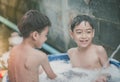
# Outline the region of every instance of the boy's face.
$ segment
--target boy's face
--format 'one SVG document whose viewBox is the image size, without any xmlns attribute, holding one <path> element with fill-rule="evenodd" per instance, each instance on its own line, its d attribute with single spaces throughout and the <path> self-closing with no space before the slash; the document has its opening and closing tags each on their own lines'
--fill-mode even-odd
<svg viewBox="0 0 120 82">
<path fill-rule="evenodd" d="M 38 33 L 38 36 L 36 42 L 37 40 L 36 46 L 37 48 L 41 48 L 44 43 L 47 39 L 48 31 L 49 30 L 47 26 L 41 33 Z"/>
<path fill-rule="evenodd" d="M 94 30 L 89 23 L 90 22 L 84 21 L 82 21 L 79 25 L 75 26 L 74 31 L 73 29 L 73 33 L 71 30 L 71 36 L 75 41 L 77 43 L 78 47 L 85 47 L 89 46 L 92 42 L 92 40 L 94 36 Z"/>
</svg>

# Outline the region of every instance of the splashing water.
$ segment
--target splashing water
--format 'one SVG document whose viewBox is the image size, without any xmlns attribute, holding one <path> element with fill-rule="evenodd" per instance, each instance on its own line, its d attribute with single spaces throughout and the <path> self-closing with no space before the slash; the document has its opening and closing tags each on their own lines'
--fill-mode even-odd
<svg viewBox="0 0 120 82">
<path fill-rule="evenodd" d="M 57 75 L 58 77 L 52 80 L 48 78 L 47 77 L 45 73 L 43 72 L 39 77 L 40 81 L 38 82 L 95 82 L 96 78 L 98 78 L 99 75 L 102 75 L 102 73 L 110 73 L 112 78 L 110 81 L 107 82 L 120 82 L 120 76 L 119 78 L 120 74 L 120 69 L 116 67 L 113 65 L 112 64 L 109 68 L 105 69 L 108 62 L 113 58 L 120 48 L 120 43 L 119 45 L 109 58 L 107 62 L 105 64 L 101 70 L 89 70 L 77 68 L 72 68 L 72 67 L 69 61 L 65 62 L 67 61 L 61 60 L 51 61 L 50 64 L 52 68 Z M 7 74 L 6 74 L 3 79 L 2 82 L 6 82 L 7 76 Z"/>
<path fill-rule="evenodd" d="M 72 68 L 70 63 L 68 62 L 67 64 L 65 61 L 59 60 L 54 61 L 50 62 L 50 64 L 52 68 L 57 75 L 57 78 L 56 78 L 52 80 L 47 77 L 45 73 L 44 73 L 39 76 L 39 80 L 41 80 L 38 82 L 95 82 L 96 76 L 99 72 L 99 70 L 90 70 L 79 68 Z M 119 82 L 120 78 L 119 75 L 120 77 L 120 70 L 116 67 L 113 65 L 109 67 L 110 68 L 104 71 L 101 71 L 104 73 L 109 72 L 112 76 L 112 81 L 111 79 L 107 82 Z"/>
<path fill-rule="evenodd" d="M 94 82 L 96 78 L 95 78 L 96 76 L 99 72 L 99 70 L 90 70 L 79 68 L 72 68 L 72 67 L 69 61 L 59 60 L 54 60 L 56 61 L 51 61 L 50 64 L 52 68 L 57 75 L 58 77 L 54 79 L 52 79 L 52 80 L 48 78 L 44 72 L 43 73 L 39 75 L 39 82 Z M 107 82 L 120 82 L 120 76 L 119 78 L 120 74 L 120 71 L 116 66 L 112 65 L 106 70 L 102 71 L 104 73 L 108 72 L 109 73 L 112 75 L 112 79 Z M 1 81 L 3 82 L 7 82 L 6 81 L 6 79 L 7 78 L 2 79 L 5 80 L 5 81 Z"/>
<path fill-rule="evenodd" d="M 105 69 L 107 64 L 114 56 L 118 51 L 120 48 L 120 44 L 117 48 L 112 54 L 109 58 L 108 60 L 102 68 L 103 69 L 97 70 L 89 70 L 77 68 L 72 68 L 71 64 L 69 63 L 65 63 L 65 62 L 61 60 L 59 61 L 60 60 L 50 62 L 50 64 L 52 68 L 57 75 L 58 77 L 53 80 L 52 80 L 48 78 L 47 77 L 45 73 L 41 74 L 39 78 L 40 78 L 40 82 L 95 82 L 96 79 L 103 74 L 108 73 L 111 75 L 112 79 L 111 79 L 107 82 L 119 82 L 120 78 L 119 79 L 120 74 L 120 70 L 116 67 L 111 65 L 111 66 L 106 69 Z M 56 66 L 57 64 L 57 68 Z"/>
<path fill-rule="evenodd" d="M 117 48 L 110 57 L 109 59 L 112 59 L 116 53 L 117 53 L 120 48 L 120 43 Z"/>
<path fill-rule="evenodd" d="M 94 80 L 95 82 L 96 78 L 98 78 L 101 74 L 102 76 L 102 73 L 104 73 L 107 67 L 107 65 L 110 61 L 112 58 L 113 60 L 113 58 L 120 48 L 120 43 L 116 49 L 109 58 L 107 62 L 103 65 L 102 69 L 100 70 L 96 76 L 96 77 Z"/>
<path fill-rule="evenodd" d="M 103 69 L 106 68 L 108 62 L 113 58 L 120 48 L 120 43 L 116 49 L 109 58 L 108 60 L 103 67 Z"/>
</svg>

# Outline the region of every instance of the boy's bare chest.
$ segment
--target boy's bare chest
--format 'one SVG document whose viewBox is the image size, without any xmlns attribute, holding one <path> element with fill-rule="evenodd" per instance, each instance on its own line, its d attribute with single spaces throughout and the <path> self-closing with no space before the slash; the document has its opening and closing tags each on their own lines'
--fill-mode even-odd
<svg viewBox="0 0 120 82">
<path fill-rule="evenodd" d="M 79 55 L 75 56 L 74 57 L 72 60 L 72 62 L 73 66 L 78 67 L 88 68 L 92 67 L 96 67 L 96 66 L 99 62 L 99 60 L 96 54 L 90 54 L 88 55 L 81 55 L 83 56 Z"/>
</svg>

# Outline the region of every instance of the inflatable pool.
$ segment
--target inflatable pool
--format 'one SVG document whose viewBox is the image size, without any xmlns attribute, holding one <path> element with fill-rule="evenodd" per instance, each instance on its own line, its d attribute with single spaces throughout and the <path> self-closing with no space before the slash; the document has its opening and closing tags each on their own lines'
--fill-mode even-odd
<svg viewBox="0 0 120 82">
<path fill-rule="evenodd" d="M 62 53 L 58 54 L 53 54 L 48 56 L 49 61 L 55 61 L 60 60 L 69 61 L 69 57 L 68 57 L 67 53 Z M 110 64 L 112 64 L 119 68 L 120 68 L 120 62 L 115 59 L 111 59 L 110 62 Z"/>
<path fill-rule="evenodd" d="M 69 72 L 68 75 L 66 72 L 65 74 L 64 71 L 65 72 L 69 70 L 70 66 L 69 62 L 69 58 L 67 54 L 68 53 L 60 53 L 58 54 L 52 54 L 48 55 L 48 58 L 53 69 L 56 73 L 62 73 L 63 74 L 64 73 L 64 74 L 64 75 L 67 74 L 67 76 L 64 77 L 70 77 L 70 76 Z M 115 68 L 111 69 L 110 70 L 114 71 L 113 69 L 115 69 L 116 72 L 116 67 L 117 68 L 119 73 L 120 71 L 120 62 L 114 59 L 111 59 L 110 62 L 110 64 L 114 66 Z M 42 75 L 42 78 L 40 75 L 40 82 L 61 82 L 56 80 L 55 81 L 51 81 L 47 79 L 46 81 L 44 77 L 46 76 Z M 75 75 L 75 78 L 71 79 L 71 81 L 60 81 L 62 82 L 79 82 L 77 81 L 81 82 L 78 80 L 81 80 L 81 79 L 77 78 L 76 77 Z M 9 82 L 7 76 L 8 75 L 5 75 L 2 81 L 3 82 Z M 118 80 L 120 80 L 120 78 L 116 78 L 119 79 L 116 81 L 108 81 L 111 82 L 120 82 Z M 116 73 L 114 72 L 112 74 L 116 75 Z M 83 82 L 84 81 L 83 78 L 82 81 Z M 84 82 L 88 82 L 90 81 L 86 81 Z M 78 70 L 77 73 L 79 72 Z M 119 74 L 117 75 L 118 76 L 119 76 Z M 60 78 L 58 79 L 60 80 Z M 76 80 L 74 79 L 78 79 Z"/>
<path fill-rule="evenodd" d="M 62 53 L 58 54 L 53 54 L 48 56 L 48 58 L 50 62 L 52 68 L 56 74 L 60 74 L 63 76 L 61 77 L 57 77 L 59 78 L 54 81 L 52 79 L 52 81 L 47 79 L 47 80 L 43 78 L 45 77 L 44 74 L 41 78 L 40 76 L 40 82 L 95 82 L 91 79 L 95 79 L 98 72 L 99 74 L 99 71 L 98 70 L 92 71 L 81 69 L 76 68 L 72 68 L 71 63 L 70 65 L 68 54 L 66 53 Z M 105 70 L 103 70 L 101 74 L 108 73 L 111 75 L 111 79 L 108 79 L 110 80 L 106 82 L 119 82 L 120 80 L 120 62 L 115 59 L 112 59 L 108 62 L 110 62 L 110 67 Z"/>
</svg>

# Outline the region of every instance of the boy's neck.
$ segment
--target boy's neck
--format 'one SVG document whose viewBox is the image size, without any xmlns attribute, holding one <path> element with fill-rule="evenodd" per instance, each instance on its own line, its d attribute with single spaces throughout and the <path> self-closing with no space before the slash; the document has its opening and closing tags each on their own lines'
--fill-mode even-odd
<svg viewBox="0 0 120 82">
<path fill-rule="evenodd" d="M 24 39 L 22 43 L 24 45 L 27 47 L 31 47 L 34 48 L 34 44 L 29 40 L 28 39 Z"/>
<path fill-rule="evenodd" d="M 87 52 L 85 51 L 89 50 L 92 45 L 91 43 L 90 45 L 89 45 L 86 47 L 78 47 L 78 51 L 83 52 Z"/>
</svg>

